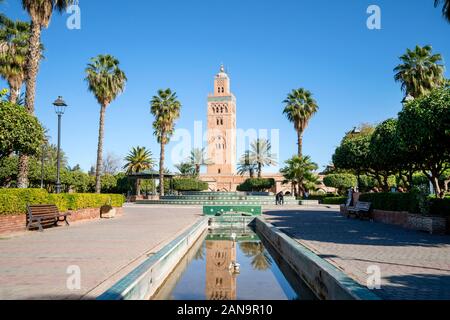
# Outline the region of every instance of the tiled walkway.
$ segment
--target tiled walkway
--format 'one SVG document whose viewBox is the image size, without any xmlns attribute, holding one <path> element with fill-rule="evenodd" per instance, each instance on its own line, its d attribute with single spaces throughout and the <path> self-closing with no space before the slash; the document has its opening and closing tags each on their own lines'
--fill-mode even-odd
<svg viewBox="0 0 450 320">
<path fill-rule="evenodd" d="M 366 286 L 367 280 L 367 268 L 372 265 L 378 266 L 381 270 L 382 282 L 382 288 L 374 292 L 384 299 L 450 299 L 450 236 L 440 236 L 406 230 L 399 227 L 344 218 L 337 211 L 323 208 L 305 210 L 288 209 L 284 211 L 266 210 L 266 217 L 269 221 L 330 262 L 337 266 L 360 283 Z"/>
<path fill-rule="evenodd" d="M 138 262 L 143 260 L 146 256 L 174 238 L 198 219 L 201 214 L 201 208 L 181 208 L 141 206 L 137 207 L 130 206 L 124 209 L 124 216 L 109 220 L 102 220 L 72 224 L 70 227 L 64 227 L 49 229 L 42 233 L 36 232 L 30 232 L 24 235 L 8 239 L 0 239 L 0 299 L 66 299 L 95 298 L 116 281 L 125 273 L 130 271 Z M 81 273 L 81 290 L 68 290 L 67 281 L 69 277 L 68 266 L 79 266 Z"/>
</svg>

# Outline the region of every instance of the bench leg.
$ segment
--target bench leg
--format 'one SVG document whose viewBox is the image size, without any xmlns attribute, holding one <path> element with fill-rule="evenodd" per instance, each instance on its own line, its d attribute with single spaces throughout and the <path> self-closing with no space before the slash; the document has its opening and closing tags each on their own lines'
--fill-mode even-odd
<svg viewBox="0 0 450 320">
<path fill-rule="evenodd" d="M 65 215 L 64 220 L 66 224 L 66 226 L 70 226 L 70 225 L 67 219 L 67 215 L 66 217 Z"/>
</svg>

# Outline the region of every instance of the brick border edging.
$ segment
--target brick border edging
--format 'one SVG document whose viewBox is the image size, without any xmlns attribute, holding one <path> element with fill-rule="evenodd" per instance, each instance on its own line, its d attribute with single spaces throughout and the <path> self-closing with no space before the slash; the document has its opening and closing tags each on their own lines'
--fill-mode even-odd
<svg viewBox="0 0 450 320">
<path fill-rule="evenodd" d="M 448 227 L 450 224 L 450 219 L 437 216 L 425 216 L 418 214 L 414 214 L 403 211 L 390 211 L 374 209 L 372 212 L 372 217 L 375 222 L 398 226 L 409 230 L 426 231 L 432 234 L 444 234 L 449 231 Z M 347 215 L 347 211 L 344 205 L 340 205 L 340 213 L 345 216 Z"/>
<path fill-rule="evenodd" d="M 18 215 L 0 215 L 0 236 L 9 235 L 26 232 L 26 221 L 27 219 L 26 214 L 22 214 Z M 85 208 L 87 209 L 82 209 L 70 211 L 71 215 L 68 219 L 70 223 L 79 222 L 79 221 L 96 220 L 100 219 L 100 208 Z M 116 207 L 116 215 L 123 215 L 123 207 Z"/>
</svg>

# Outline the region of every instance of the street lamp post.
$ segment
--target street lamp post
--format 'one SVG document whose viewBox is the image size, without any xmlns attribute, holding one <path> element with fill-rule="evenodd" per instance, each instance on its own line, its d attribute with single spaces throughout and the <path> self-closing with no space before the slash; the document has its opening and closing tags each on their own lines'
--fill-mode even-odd
<svg viewBox="0 0 450 320">
<path fill-rule="evenodd" d="M 55 102 L 53 103 L 55 110 L 56 115 L 57 113 L 58 119 L 58 135 L 57 156 L 57 174 L 56 189 L 56 193 L 60 193 L 61 192 L 60 171 L 60 155 L 61 133 L 61 120 L 62 116 L 65 112 L 67 105 L 61 96 L 59 96 Z"/>
</svg>

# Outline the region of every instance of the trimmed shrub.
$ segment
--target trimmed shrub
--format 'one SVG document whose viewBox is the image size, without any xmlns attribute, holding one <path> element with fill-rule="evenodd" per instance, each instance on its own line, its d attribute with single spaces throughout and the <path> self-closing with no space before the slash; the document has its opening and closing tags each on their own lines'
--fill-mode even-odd
<svg viewBox="0 0 450 320">
<path fill-rule="evenodd" d="M 22 214 L 26 213 L 26 205 L 49 204 L 54 204 L 58 207 L 59 211 L 64 212 L 70 210 L 76 210 L 88 208 L 99 208 L 105 205 L 110 205 L 116 207 L 121 207 L 125 201 L 125 197 L 123 195 L 115 194 L 49 194 L 46 190 L 40 189 L 0 189 L 0 215 L 7 215 Z"/>
<path fill-rule="evenodd" d="M 345 204 L 347 200 L 347 197 L 327 197 L 322 200 L 323 205 L 324 204 L 329 205 L 338 205 Z"/>
<path fill-rule="evenodd" d="M 330 174 L 325 177 L 323 181 L 326 187 L 331 187 L 335 188 L 340 191 L 338 192 L 341 194 L 345 193 L 346 190 L 357 185 L 357 177 L 354 175 L 350 174 L 346 174 L 342 173 L 344 174 Z"/>
<path fill-rule="evenodd" d="M 208 189 L 208 183 L 192 178 L 176 178 L 172 180 L 172 186 L 174 190 L 179 191 L 203 191 Z"/>
<path fill-rule="evenodd" d="M 275 186 L 275 180 L 272 178 L 268 179 L 260 178 L 251 178 L 249 179 L 248 179 L 242 184 L 237 187 L 237 190 L 243 192 L 262 191 L 270 189 Z"/>
<path fill-rule="evenodd" d="M 419 200 L 415 194 L 409 193 L 368 193 L 360 195 L 359 201 L 371 202 L 373 209 L 383 210 L 388 211 L 405 211 L 413 213 L 417 213 L 420 212 L 419 204 Z"/>
<path fill-rule="evenodd" d="M 431 198 L 430 201 L 430 214 L 435 215 L 450 217 L 450 197 L 447 197 L 443 199 L 435 198 Z"/>
</svg>

